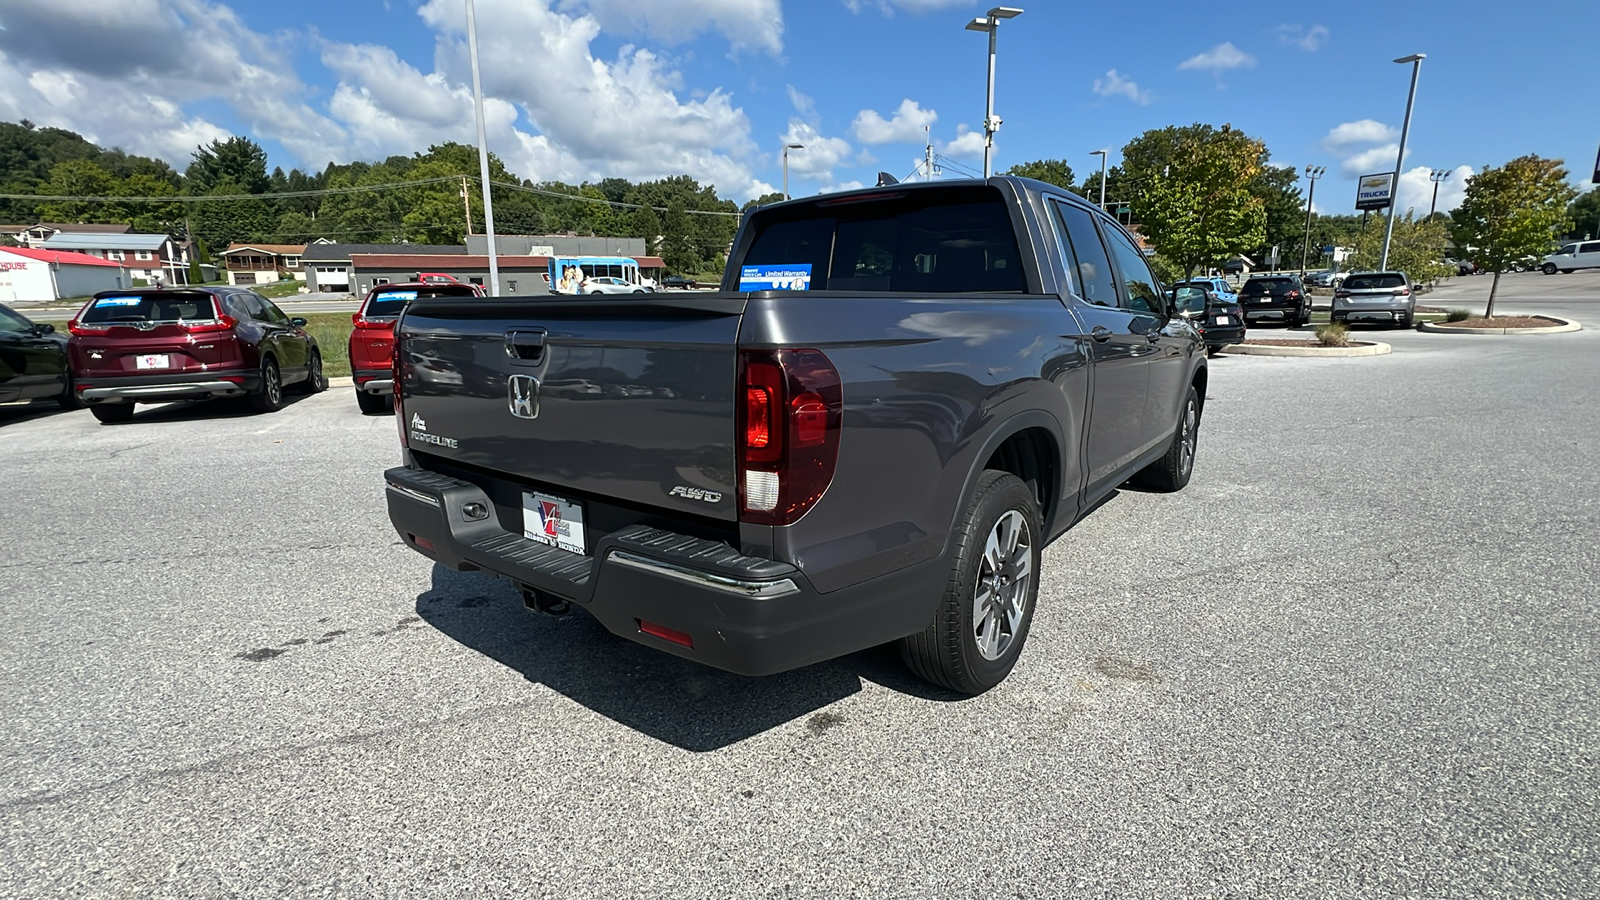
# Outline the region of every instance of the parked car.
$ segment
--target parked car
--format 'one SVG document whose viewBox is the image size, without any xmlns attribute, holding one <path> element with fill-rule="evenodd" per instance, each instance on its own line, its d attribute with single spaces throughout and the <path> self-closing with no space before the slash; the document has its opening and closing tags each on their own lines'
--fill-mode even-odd
<svg viewBox="0 0 1600 900">
<path fill-rule="evenodd" d="M 1033 617 L 1043 548 L 1131 477 L 1161 491 L 1181 490 L 1190 480 L 1207 383 L 1205 347 L 1190 317 L 1204 312 L 1204 292 L 1184 287 L 1185 308 L 1174 308 L 1130 234 L 1090 202 L 1042 182 L 1004 176 L 982 181 L 930 181 L 776 203 L 749 212 L 735 240 L 719 292 L 638 297 L 626 311 L 582 297 L 497 300 L 492 307 L 418 299 L 396 326 L 397 359 L 426 357 L 495 373 L 497 392 L 471 380 L 456 388 L 429 382 L 407 362 L 395 375 L 403 465 L 385 472 L 390 520 L 405 544 L 446 567 L 497 574 L 518 584 L 529 607 L 557 614 L 579 606 L 618 636 L 713 666 L 752 675 L 783 671 L 892 641 L 916 675 L 953 690 L 976 694 L 1002 681 L 1019 657 Z M 1160 544 L 1172 530 L 1153 517 L 1142 530 Z M 807 267 L 810 291 L 786 288 L 799 266 Z"/>
<path fill-rule="evenodd" d="M 1330 319 L 1334 322 L 1362 319 L 1395 322 L 1409 328 L 1415 320 L 1416 299 L 1406 275 L 1401 272 L 1369 272 L 1352 274 L 1335 293 Z"/>
<path fill-rule="evenodd" d="M 429 272 L 421 272 L 416 276 L 415 283 L 432 284 L 449 284 L 460 283 L 456 277 L 447 273 Z"/>
<path fill-rule="evenodd" d="M 73 409 L 79 406 L 67 354 L 67 337 L 57 332 L 52 324 L 36 324 L 26 317 L 0 303 L 0 403 L 52 398 L 65 409 Z"/>
<path fill-rule="evenodd" d="M 1267 320 L 1283 321 L 1288 327 L 1297 327 L 1309 323 L 1313 301 L 1296 275 L 1271 275 L 1267 276 L 1254 276 L 1247 280 L 1239 295 L 1246 323 Z"/>
<path fill-rule="evenodd" d="M 698 287 L 697 282 L 693 279 L 689 277 L 681 275 L 665 275 L 661 281 L 661 287 L 664 289 L 694 289 Z"/>
<path fill-rule="evenodd" d="M 1238 295 L 1233 285 L 1225 277 L 1209 276 L 1194 277 L 1187 282 L 1178 282 L 1172 287 L 1187 286 L 1198 287 L 1206 291 L 1216 299 L 1227 302 L 1237 302 Z"/>
<path fill-rule="evenodd" d="M 1192 287 L 1204 292 L 1204 307 L 1191 317 L 1194 325 L 1205 341 L 1208 354 L 1215 356 L 1226 345 L 1242 343 L 1246 337 L 1246 328 L 1239 297 L 1230 291 L 1224 293 L 1215 289 L 1212 281 L 1222 281 L 1226 285 L 1223 279 L 1194 279 L 1187 282 L 1179 282 L 1170 291 L 1174 303 L 1183 308 L 1180 302 L 1182 289 Z"/>
<path fill-rule="evenodd" d="M 582 294 L 643 294 L 648 292 L 644 286 L 630 282 L 622 278 L 606 276 L 584 278 L 577 291 Z"/>
<path fill-rule="evenodd" d="M 458 298 L 483 296 L 481 287 L 452 280 L 437 282 L 389 283 L 374 286 L 364 299 L 361 308 L 352 315 L 353 329 L 348 340 L 348 353 L 358 406 L 363 413 L 376 414 L 391 411 L 394 323 L 410 302 L 418 298 Z"/>
<path fill-rule="evenodd" d="M 78 394 L 101 423 L 119 423 L 131 420 L 135 404 L 247 396 L 258 411 L 274 411 L 284 406 L 284 389 L 292 385 L 305 392 L 319 392 L 327 388 L 318 342 L 304 330 L 306 319 L 286 316 L 275 304 L 250 290 L 228 286 L 163 289 L 153 288 L 102 292 L 89 301 L 69 324 L 68 354 Z"/>
<path fill-rule="evenodd" d="M 1559 271 L 1567 275 L 1578 269 L 1593 268 L 1600 268 L 1600 241 L 1589 241 L 1578 243 L 1567 244 L 1555 253 L 1545 257 L 1540 268 L 1544 274 L 1551 275 Z"/>
</svg>

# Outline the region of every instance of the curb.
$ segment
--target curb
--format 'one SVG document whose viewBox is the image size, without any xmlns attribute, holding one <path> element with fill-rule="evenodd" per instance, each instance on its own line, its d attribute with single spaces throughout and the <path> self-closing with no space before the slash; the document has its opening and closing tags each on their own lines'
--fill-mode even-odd
<svg viewBox="0 0 1600 900">
<path fill-rule="evenodd" d="M 1366 357 L 1391 354 L 1392 349 L 1389 344 L 1381 342 L 1355 342 L 1349 347 L 1323 347 L 1308 341 L 1306 347 L 1291 347 L 1268 345 L 1235 344 L 1223 347 L 1222 352 L 1226 354 L 1289 357 L 1333 357 L 1337 358 Z"/>
<path fill-rule="evenodd" d="M 1502 328 L 1462 327 L 1431 323 L 1419 323 L 1418 329 L 1424 332 L 1456 334 L 1510 335 L 1562 333 L 1580 331 L 1582 326 L 1575 321 L 1545 314 L 1536 314 L 1538 318 L 1550 319 L 1562 324 L 1557 325 L 1523 328 Z"/>
<path fill-rule="evenodd" d="M 345 376 L 347 377 L 332 377 L 328 378 L 328 383 L 330 388 L 335 387 L 354 387 L 353 377 Z"/>
</svg>

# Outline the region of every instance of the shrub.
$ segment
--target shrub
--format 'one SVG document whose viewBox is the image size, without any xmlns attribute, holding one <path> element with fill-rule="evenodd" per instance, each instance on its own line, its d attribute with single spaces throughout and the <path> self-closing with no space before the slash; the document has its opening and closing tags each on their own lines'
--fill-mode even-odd
<svg viewBox="0 0 1600 900">
<path fill-rule="evenodd" d="M 1449 310 L 1446 316 L 1446 321 L 1451 323 L 1463 321 L 1471 317 L 1472 313 L 1465 309 L 1458 308 Z"/>
<path fill-rule="evenodd" d="M 1342 323 L 1329 323 L 1319 324 L 1316 328 L 1316 336 L 1320 345 L 1326 347 L 1344 347 L 1349 345 L 1349 329 Z"/>
</svg>

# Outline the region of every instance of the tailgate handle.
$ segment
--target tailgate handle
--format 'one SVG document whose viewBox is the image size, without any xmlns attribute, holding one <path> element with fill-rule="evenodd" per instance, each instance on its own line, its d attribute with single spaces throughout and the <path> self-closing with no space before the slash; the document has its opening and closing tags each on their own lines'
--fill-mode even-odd
<svg viewBox="0 0 1600 900">
<path fill-rule="evenodd" d="M 547 331 L 541 328 L 536 329 L 518 329 L 508 330 L 505 334 L 505 346 L 507 354 L 510 358 L 517 361 L 537 364 L 543 360 Z"/>
</svg>

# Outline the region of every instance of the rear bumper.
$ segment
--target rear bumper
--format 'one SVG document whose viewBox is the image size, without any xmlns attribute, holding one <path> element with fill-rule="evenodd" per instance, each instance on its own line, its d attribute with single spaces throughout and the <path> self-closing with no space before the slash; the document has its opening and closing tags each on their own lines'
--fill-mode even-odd
<svg viewBox="0 0 1600 900">
<path fill-rule="evenodd" d="M 352 375 L 357 391 L 376 395 L 389 395 L 393 393 L 392 370 L 388 368 L 368 370 L 355 370 Z"/>
<path fill-rule="evenodd" d="M 1208 347 L 1218 347 L 1242 342 L 1245 338 L 1246 330 L 1242 324 L 1237 326 L 1207 326 L 1202 333 L 1203 338 Z"/>
<path fill-rule="evenodd" d="M 111 402 L 148 402 L 157 403 L 184 400 L 243 396 L 258 389 L 260 385 L 260 373 L 256 370 L 239 370 L 104 378 L 81 374 L 76 376 L 79 383 L 88 386 L 78 391 L 80 399 L 90 403 Z M 222 380 L 225 376 L 239 381 Z"/>
<path fill-rule="evenodd" d="M 451 569 L 486 571 L 575 602 L 616 635 L 710 666 L 747 676 L 773 674 L 840 656 L 920 631 L 931 621 L 949 571 L 939 559 L 827 594 L 818 593 L 799 569 L 787 563 L 743 556 L 727 545 L 643 525 L 626 526 L 599 539 L 586 557 L 521 538 L 520 523 L 501 523 L 486 493 L 471 483 L 421 470 L 398 468 L 385 472 L 387 503 L 392 523 L 406 544 Z M 684 646 L 643 631 L 647 622 L 687 635 L 693 646 Z M 464 507 L 480 502 L 484 518 L 468 520 Z"/>
<path fill-rule="evenodd" d="M 1281 320 L 1299 315 L 1305 307 L 1300 304 L 1273 304 L 1260 306 L 1250 305 L 1244 307 L 1242 313 L 1246 322 L 1259 319 Z"/>
</svg>

